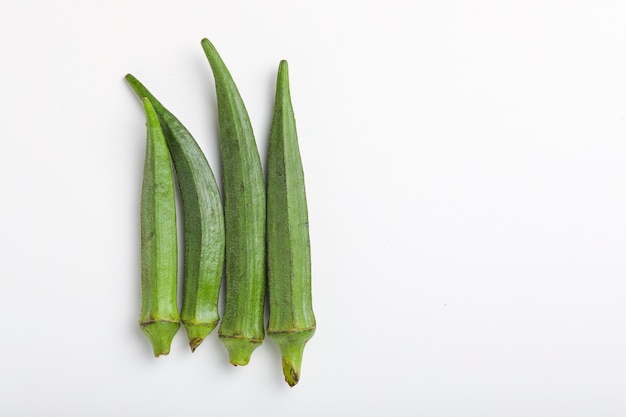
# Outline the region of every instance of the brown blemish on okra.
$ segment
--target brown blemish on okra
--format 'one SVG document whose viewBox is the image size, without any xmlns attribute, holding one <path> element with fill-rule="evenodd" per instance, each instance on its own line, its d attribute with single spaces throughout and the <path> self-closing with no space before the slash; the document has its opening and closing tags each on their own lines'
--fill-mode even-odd
<svg viewBox="0 0 626 417">
<path fill-rule="evenodd" d="M 264 181 L 260 159 L 247 111 L 232 77 L 215 48 L 206 38 L 201 43 L 214 75 L 218 110 L 218 117 L 223 176 L 226 246 L 226 257 L 225 308 L 219 331 L 220 338 L 229 352 L 230 362 L 234 365 L 247 365 L 252 353 L 264 340 L 263 316 L 265 289 L 265 248 L 266 206 Z"/>
<path fill-rule="evenodd" d="M 181 320 L 187 332 L 190 347 L 193 352 L 216 326 L 219 320 L 218 302 L 224 259 L 224 230 L 223 209 L 217 185 L 212 171 L 198 144 L 189 132 L 175 116 L 171 113 L 133 76 L 128 73 L 126 80 L 139 97 L 149 97 L 161 124 L 168 148 L 174 164 L 182 200 L 184 227 L 183 302 L 181 314 Z"/>
<path fill-rule="evenodd" d="M 141 329 L 151 342 L 155 356 L 165 355 L 169 354 L 171 342 L 179 327 L 179 317 L 177 305 L 177 243 L 176 216 L 173 178 L 169 153 L 157 116 L 149 99 L 143 99 L 147 122 L 147 141 L 141 200 L 141 260 L 142 272 L 141 277 L 142 303 L 139 321 Z"/>
<path fill-rule="evenodd" d="M 192 351 L 193 352 L 195 352 L 196 348 L 201 344 L 204 339 L 199 337 L 192 338 L 194 339 L 189 340 L 189 344 Z"/>
<path fill-rule="evenodd" d="M 269 144 L 267 171 L 267 248 L 269 315 L 268 336 L 277 343 L 281 351 L 283 372 L 286 382 L 292 387 L 297 384 L 300 378 L 301 361 L 305 344 L 314 335 L 316 323 L 312 308 L 311 289 L 311 261 L 307 206 L 303 171 L 299 149 L 295 121 L 290 94 L 287 61 L 281 61 L 278 71 L 274 114 Z"/>
</svg>

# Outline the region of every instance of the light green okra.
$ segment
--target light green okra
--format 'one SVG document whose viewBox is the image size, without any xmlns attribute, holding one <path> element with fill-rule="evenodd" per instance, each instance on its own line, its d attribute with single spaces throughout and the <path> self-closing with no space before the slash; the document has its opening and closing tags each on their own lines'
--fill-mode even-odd
<svg viewBox="0 0 626 417">
<path fill-rule="evenodd" d="M 144 104 L 147 121 L 147 141 L 141 201 L 141 261 L 142 271 L 141 278 L 142 300 L 139 322 L 142 330 L 151 342 L 155 356 L 168 354 L 172 340 L 179 327 L 179 315 L 177 305 L 177 244 L 176 215 L 173 178 L 169 152 L 155 111 L 149 100 L 145 97 Z"/>
<path fill-rule="evenodd" d="M 290 94 L 287 61 L 281 61 L 278 71 L 274 114 L 270 137 L 267 167 L 267 248 L 269 315 L 268 336 L 279 345 L 281 351 L 283 372 L 287 383 L 292 386 L 298 383 L 304 346 L 315 332 L 316 324 L 312 308 L 311 287 L 311 259 L 307 207 L 303 169 L 299 149 L 294 115 Z"/>
<path fill-rule="evenodd" d="M 253 351 L 261 344 L 264 337 L 263 319 L 265 288 L 265 248 L 266 206 L 264 181 L 260 159 L 249 118 L 243 102 L 231 75 L 214 47 L 207 39 L 203 39 L 201 44 L 210 64 L 215 80 L 223 176 L 226 244 L 226 257 L 225 308 L 219 331 L 219 335 L 229 352 L 230 362 L 234 365 L 247 365 Z"/>
<path fill-rule="evenodd" d="M 171 113 L 132 75 L 128 74 L 125 78 L 139 97 L 148 97 L 153 105 L 160 122 L 174 166 L 181 196 L 184 225 L 183 303 L 181 315 L 182 322 L 187 332 L 190 346 L 193 351 L 215 327 L 219 320 L 218 303 L 224 258 L 224 226 L 223 209 L 219 192 L 213 173 L 203 153 L 194 138 L 176 117 Z"/>
</svg>

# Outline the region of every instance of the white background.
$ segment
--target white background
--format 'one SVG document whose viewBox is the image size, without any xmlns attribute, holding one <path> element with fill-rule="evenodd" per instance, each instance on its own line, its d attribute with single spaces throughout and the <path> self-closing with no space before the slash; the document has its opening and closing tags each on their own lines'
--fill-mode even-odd
<svg viewBox="0 0 626 417">
<path fill-rule="evenodd" d="M 621 1 L 238 1 L 26 1 L 5 3 L 0 14 L 0 316 L 0 415 L 9 416 L 331 415 L 467 416 L 626 416 L 626 5 Z M 155 359 L 137 324 L 139 309 L 139 201 L 145 141 L 145 121 L 140 104 L 122 78 L 128 71 L 139 77 L 193 133 L 220 177 L 213 79 L 199 42 L 210 37 L 231 70 L 250 113 L 261 155 L 265 159 L 278 60 L 288 58 L 310 209 L 317 333 L 305 350 L 301 383 L 291 390 L 283 381 L 278 348 L 269 340 L 256 350 L 248 367 L 232 368 L 215 332 L 192 356 L 181 329 L 168 357 Z"/>
</svg>

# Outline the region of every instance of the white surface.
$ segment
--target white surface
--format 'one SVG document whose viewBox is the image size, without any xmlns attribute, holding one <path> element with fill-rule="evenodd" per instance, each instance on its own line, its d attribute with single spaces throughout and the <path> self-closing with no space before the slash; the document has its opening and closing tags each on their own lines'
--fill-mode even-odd
<svg viewBox="0 0 626 417">
<path fill-rule="evenodd" d="M 12 2 L 0 15 L 0 117 L 2 196 L 0 200 L 0 312 L 4 322 L 0 354 L 0 414 L 4 416 L 346 415 L 447 416 L 626 416 L 626 24 L 626 5 L 618 1 L 457 1 L 407 2 L 176 1 L 30 1 Z M 232 368 L 215 332 L 192 356 L 182 330 L 174 340 L 171 356 L 155 360 L 136 323 L 139 309 L 139 201 L 145 134 L 143 110 L 122 77 L 132 71 L 182 120 L 203 147 L 214 170 L 219 172 L 213 79 L 199 43 L 205 35 L 213 41 L 232 72 L 248 108 L 264 160 L 278 61 L 288 59 L 309 199 L 314 273 L 314 305 L 319 329 L 305 351 L 301 383 L 291 390 L 283 381 L 278 350 L 269 339 L 254 354 L 248 368 Z"/>
</svg>

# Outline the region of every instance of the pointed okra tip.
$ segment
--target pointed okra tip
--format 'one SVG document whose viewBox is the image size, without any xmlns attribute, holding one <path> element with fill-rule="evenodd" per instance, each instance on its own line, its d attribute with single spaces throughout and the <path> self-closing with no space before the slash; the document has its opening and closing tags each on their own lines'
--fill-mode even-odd
<svg viewBox="0 0 626 417">
<path fill-rule="evenodd" d="M 213 44 L 209 41 L 209 39 L 205 37 L 201 41 L 201 45 L 204 47 L 210 47 L 214 48 Z"/>
<path fill-rule="evenodd" d="M 209 325 L 189 324 L 184 324 L 187 334 L 190 348 L 193 353 L 197 348 L 204 340 L 213 330 L 216 326 L 217 323 L 213 323 Z"/>
<path fill-rule="evenodd" d="M 207 38 L 203 38 L 201 41 L 201 45 L 207 56 L 217 55 L 217 51 L 214 45 Z"/>
<path fill-rule="evenodd" d="M 304 345 L 301 345 L 287 351 L 281 348 L 282 358 L 282 363 L 283 373 L 286 381 L 290 387 L 294 387 L 298 382 L 300 378 L 300 372 Z"/>
<path fill-rule="evenodd" d="M 275 333 L 268 333 L 269 337 L 278 344 L 281 352 L 282 360 L 282 367 L 285 380 L 291 387 L 295 386 L 298 382 L 300 378 L 300 374 L 303 351 L 306 344 L 311 338 L 315 331 L 314 327 L 306 330 L 298 331 Z"/>
<path fill-rule="evenodd" d="M 158 322 L 152 322 L 141 325 L 141 329 L 149 340 L 152 346 L 154 355 L 156 357 L 169 354 L 172 340 L 179 328 L 179 323 L 175 322 L 167 322 L 162 321 Z"/>
<path fill-rule="evenodd" d="M 152 103 L 148 97 L 143 97 L 142 99 L 147 119 L 147 126 L 158 126 L 159 124 L 158 116 L 157 116 L 156 112 Z"/>
<path fill-rule="evenodd" d="M 243 338 L 227 337 L 221 337 L 221 339 L 228 351 L 230 363 L 235 366 L 244 366 L 248 364 L 252 353 L 257 347 L 261 345 L 261 342 Z"/>
<path fill-rule="evenodd" d="M 284 59 L 280 61 L 278 71 L 279 77 L 281 76 L 288 77 L 288 62 Z"/>
<path fill-rule="evenodd" d="M 276 90 L 277 100 L 287 99 L 290 100 L 289 73 L 288 64 L 286 60 L 281 60 L 278 68 Z"/>
<path fill-rule="evenodd" d="M 140 84 L 137 78 L 132 75 L 133 74 L 127 73 L 124 78 L 129 85 L 130 85 L 134 90 L 138 84 Z"/>
</svg>

